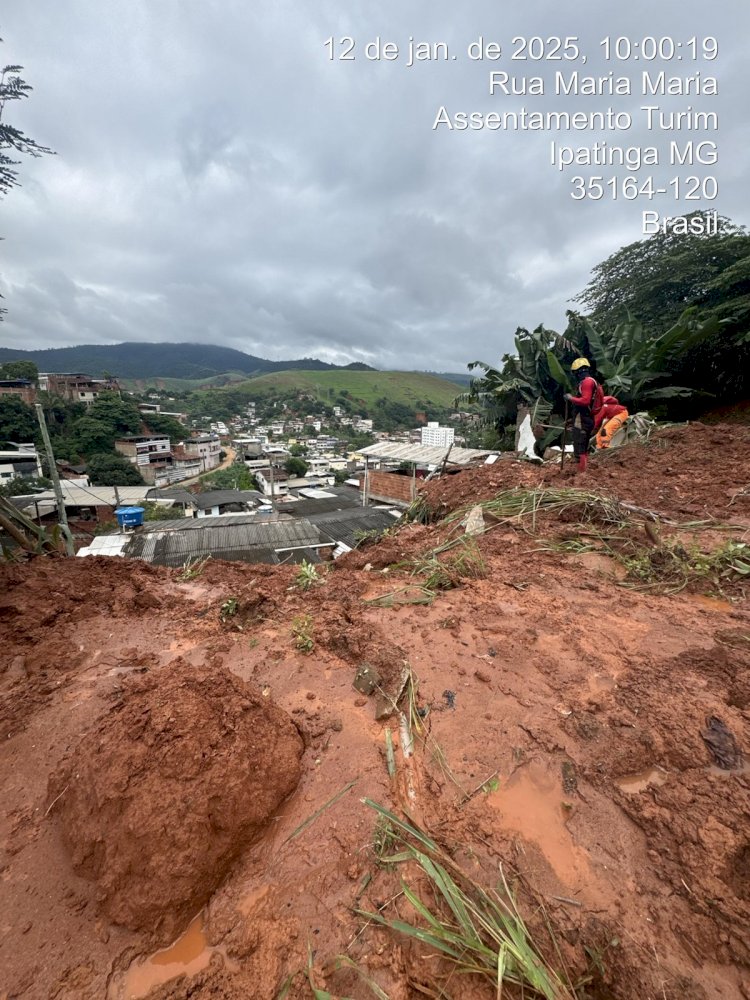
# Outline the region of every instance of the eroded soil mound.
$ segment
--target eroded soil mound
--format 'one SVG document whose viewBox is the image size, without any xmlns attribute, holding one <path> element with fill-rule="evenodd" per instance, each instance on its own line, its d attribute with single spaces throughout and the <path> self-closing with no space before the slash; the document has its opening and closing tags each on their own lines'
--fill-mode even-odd
<svg viewBox="0 0 750 1000">
<path fill-rule="evenodd" d="M 654 433 L 648 441 L 592 455 L 587 475 L 575 477 L 575 484 L 587 489 L 611 493 L 621 500 L 633 502 L 669 516 L 736 518 L 750 516 L 750 492 L 741 492 L 747 484 L 747 472 L 743 478 L 741 471 L 748 468 L 750 449 L 750 426 L 694 423 L 679 425 Z M 425 484 L 424 495 L 433 518 L 439 518 L 463 505 L 491 498 L 499 491 L 519 487 L 531 488 L 538 486 L 557 487 L 571 485 L 557 465 L 536 466 L 528 463 L 504 459 L 492 465 L 441 478 Z M 573 463 L 567 463 L 569 473 Z"/>
<path fill-rule="evenodd" d="M 63 837 L 77 873 L 97 881 L 103 910 L 115 922 L 136 930 L 157 928 L 169 938 L 177 926 L 196 911 L 216 889 L 235 857 L 265 825 L 282 801 L 295 789 L 301 774 L 302 740 L 288 715 L 225 668 L 192 667 L 178 658 L 158 672 L 131 679 L 107 716 L 79 744 L 50 779 L 49 793 L 60 819 Z"/>
</svg>

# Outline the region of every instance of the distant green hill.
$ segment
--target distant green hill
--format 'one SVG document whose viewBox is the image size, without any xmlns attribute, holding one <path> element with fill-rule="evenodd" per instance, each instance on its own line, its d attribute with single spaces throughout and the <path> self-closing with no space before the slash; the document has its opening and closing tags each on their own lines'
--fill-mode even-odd
<svg viewBox="0 0 750 1000">
<path fill-rule="evenodd" d="M 99 378 L 106 372 L 120 379 L 146 381 L 153 385 L 155 379 L 208 380 L 234 372 L 247 376 L 291 369 L 318 370 L 341 370 L 339 366 L 308 358 L 274 362 L 226 347 L 191 343 L 151 343 L 127 342 L 114 345 L 90 345 L 31 351 L 0 347 L 0 363 L 15 360 L 26 360 L 34 362 L 40 371 L 61 372 L 82 372 Z M 345 369 L 362 367 L 360 363 L 355 363 Z"/>
<path fill-rule="evenodd" d="M 187 379 L 168 377 L 151 376 L 143 378 L 120 378 L 119 383 L 124 390 L 135 392 L 144 393 L 152 389 L 159 389 L 179 393 L 234 385 L 247 382 L 248 374 L 244 372 L 231 371 L 205 378 L 193 379 Z"/>
<path fill-rule="evenodd" d="M 369 409 L 380 398 L 416 409 L 431 405 L 451 409 L 460 390 L 456 383 L 422 372 L 339 370 L 329 371 L 283 371 L 262 375 L 231 388 L 249 399 L 296 392 L 310 392 L 321 402 L 331 405 L 342 391 L 348 392 L 355 403 L 360 402 Z"/>
<path fill-rule="evenodd" d="M 464 373 L 426 372 L 439 378 L 447 380 L 468 388 L 474 377 L 470 372 Z"/>
</svg>

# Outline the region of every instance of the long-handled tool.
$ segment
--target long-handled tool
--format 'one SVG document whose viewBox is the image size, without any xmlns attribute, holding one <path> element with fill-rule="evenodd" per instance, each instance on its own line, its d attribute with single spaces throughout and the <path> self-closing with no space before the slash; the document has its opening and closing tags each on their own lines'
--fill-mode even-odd
<svg viewBox="0 0 750 1000">
<path fill-rule="evenodd" d="M 566 399 L 565 404 L 564 424 L 563 428 L 562 443 L 561 466 L 561 473 L 563 470 L 566 451 L 568 421 L 569 417 L 569 404 Z"/>
</svg>

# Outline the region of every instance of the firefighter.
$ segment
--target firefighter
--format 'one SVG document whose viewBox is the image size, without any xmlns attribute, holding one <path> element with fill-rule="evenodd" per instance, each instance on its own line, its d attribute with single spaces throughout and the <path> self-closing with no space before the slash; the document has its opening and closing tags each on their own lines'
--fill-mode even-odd
<svg viewBox="0 0 750 1000">
<path fill-rule="evenodd" d="M 596 437 L 596 449 L 605 449 L 609 447 L 612 438 L 615 434 L 624 424 L 629 417 L 629 413 L 626 407 L 620 404 L 614 396 L 603 396 L 603 405 L 599 413 L 596 426 L 598 430 Z"/>
<path fill-rule="evenodd" d="M 578 462 L 577 471 L 586 472 L 590 440 L 603 404 L 603 390 L 591 373 L 590 362 L 585 358 L 578 358 L 571 364 L 571 370 L 578 383 L 578 395 L 565 394 L 566 401 L 570 403 L 574 411 L 572 435 L 574 451 L 574 455 Z"/>
</svg>

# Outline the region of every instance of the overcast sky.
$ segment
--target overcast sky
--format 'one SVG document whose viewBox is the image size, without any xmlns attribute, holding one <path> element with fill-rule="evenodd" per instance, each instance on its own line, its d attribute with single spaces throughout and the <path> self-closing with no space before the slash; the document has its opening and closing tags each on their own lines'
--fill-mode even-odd
<svg viewBox="0 0 750 1000">
<path fill-rule="evenodd" d="M 219 343 L 272 359 L 313 356 L 334 362 L 364 361 L 379 367 L 461 371 L 470 359 L 499 360 L 518 325 L 564 328 L 569 300 L 585 286 L 592 266 L 640 235 L 643 208 L 677 215 L 707 202 L 574 202 L 569 196 L 572 168 L 562 175 L 549 165 L 550 139 L 585 146 L 597 141 L 667 145 L 669 137 L 646 133 L 640 124 L 620 134 L 432 130 L 436 111 L 562 110 L 637 110 L 644 103 L 719 112 L 719 136 L 684 132 L 678 138 L 718 138 L 720 163 L 695 172 L 716 174 L 721 189 L 715 207 L 739 223 L 750 223 L 748 118 L 750 8 L 745 0 L 633 0 L 626 4 L 524 0 L 338 0 L 2 0 L 0 59 L 21 65 L 34 91 L 28 100 L 7 105 L 3 119 L 56 150 L 58 155 L 22 163 L 22 185 L 0 202 L 0 285 L 9 313 L 0 327 L 0 345 L 33 348 L 139 340 Z M 642 98 L 638 90 L 644 63 L 604 64 L 599 43 L 604 36 L 717 36 L 721 52 L 715 62 L 674 61 L 670 72 L 718 76 L 719 97 Z M 490 97 L 487 83 L 491 69 L 530 74 L 627 72 L 637 85 L 631 98 Z M 588 64 L 468 61 L 465 46 L 482 36 L 510 47 L 513 35 L 578 36 Z M 406 47 L 409 39 L 448 43 L 455 60 L 417 63 L 365 61 L 364 44 L 379 37 Z M 328 37 L 353 36 L 355 61 L 330 61 L 324 43 Z M 666 164 L 653 172 L 664 181 L 676 173 Z M 612 175 L 612 168 L 584 168 L 578 173 Z"/>
</svg>

